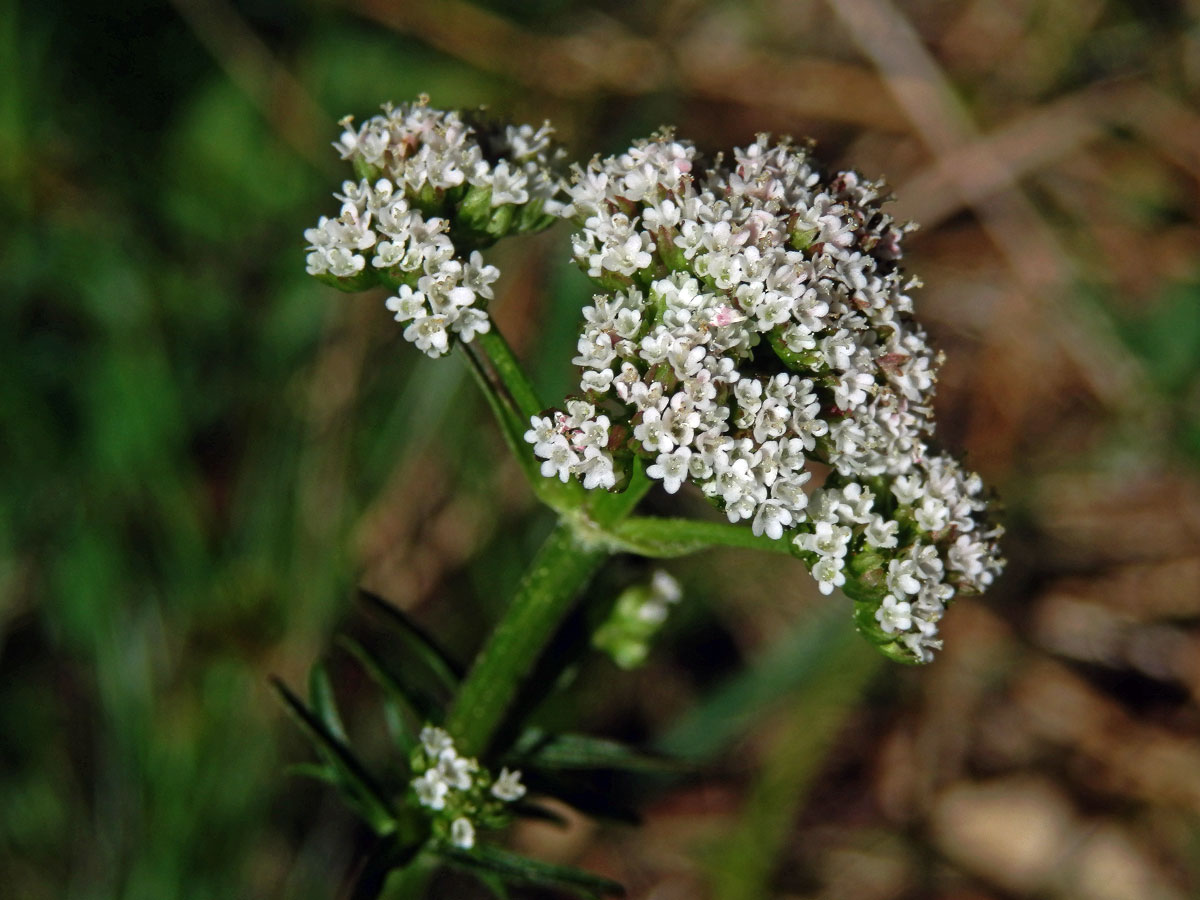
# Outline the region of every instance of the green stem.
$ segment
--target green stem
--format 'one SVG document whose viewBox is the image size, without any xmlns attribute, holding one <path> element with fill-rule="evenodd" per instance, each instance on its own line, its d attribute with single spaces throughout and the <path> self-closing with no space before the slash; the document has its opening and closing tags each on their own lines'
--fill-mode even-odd
<svg viewBox="0 0 1200 900">
<path fill-rule="evenodd" d="M 541 413 L 541 404 L 532 385 L 502 335 L 494 328 L 463 348 L 509 444 L 539 498 L 560 514 L 560 520 L 520 581 L 517 593 L 463 682 L 446 723 L 462 753 L 476 756 L 485 750 L 520 692 L 524 679 L 577 598 L 604 560 L 614 552 L 631 552 L 660 557 L 680 556 L 716 544 L 788 552 L 785 543 L 754 537 L 748 529 L 679 519 L 628 519 L 652 483 L 640 463 L 636 463 L 627 489 L 619 494 L 585 490 L 574 481 L 564 485 L 543 477 L 522 436 L 531 416 Z"/>
<path fill-rule="evenodd" d="M 621 550 L 652 558 L 671 558 L 689 555 L 715 545 L 757 550 L 791 555 L 791 543 L 789 539 L 774 540 L 765 536 L 755 536 L 748 526 L 677 518 L 627 517 L 605 531 L 613 546 Z"/>
<path fill-rule="evenodd" d="M 463 683 L 446 723 L 460 751 L 470 757 L 484 751 L 518 693 L 524 677 L 579 594 L 609 554 L 606 547 L 581 543 L 572 525 L 560 521 L 543 544 L 526 572 L 506 613 L 496 627 Z"/>
<path fill-rule="evenodd" d="M 572 481 L 566 483 L 541 476 L 539 465 L 523 435 L 530 426 L 530 418 L 540 412 L 542 408 L 535 391 L 503 336 L 494 327 L 491 331 L 478 335 L 472 342 L 460 344 L 469 365 L 497 420 L 501 433 L 538 499 L 560 513 L 579 508 L 585 501 L 586 492 L 578 482 Z"/>
<path fill-rule="evenodd" d="M 494 325 L 489 331 L 476 335 L 473 344 L 490 362 L 522 417 L 528 422 L 529 417 L 541 413 L 544 408 L 532 384 L 525 373 L 507 341 Z"/>
</svg>

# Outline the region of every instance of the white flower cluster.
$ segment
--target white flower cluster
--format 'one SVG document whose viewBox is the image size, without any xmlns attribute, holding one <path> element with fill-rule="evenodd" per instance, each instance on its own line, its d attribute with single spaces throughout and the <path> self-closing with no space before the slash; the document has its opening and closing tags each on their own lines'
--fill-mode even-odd
<svg viewBox="0 0 1200 900">
<path fill-rule="evenodd" d="M 420 745 L 414 754 L 414 767 L 423 771 L 410 782 L 419 804 L 435 814 L 434 826 L 446 832 L 444 837 L 462 850 L 474 847 L 477 823 L 496 824 L 502 819 L 502 805 L 518 800 L 527 793 L 519 772 L 505 769 L 493 780 L 474 758 L 460 757 L 449 734 L 441 728 L 427 726 L 420 732 Z"/>
<path fill-rule="evenodd" d="M 477 249 L 507 234 L 536 230 L 550 225 L 563 206 L 557 199 L 564 185 L 554 168 L 562 153 L 553 147 L 550 125 L 495 127 L 465 119 L 460 113 L 430 109 L 424 102 L 386 108 L 357 129 L 344 119 L 344 132 L 334 146 L 354 166 L 360 181 L 346 181 L 336 198 L 342 205 L 336 218 L 321 217 L 316 227 L 307 230 L 307 272 L 345 290 L 360 290 L 377 283 L 399 289 L 386 303 L 398 322 L 407 323 L 403 336 L 433 358 L 448 352 L 453 336 L 465 342 L 491 327 L 485 309 L 499 270 L 484 264 Z"/>
<path fill-rule="evenodd" d="M 646 472 L 672 494 L 689 480 L 724 509 L 731 523 L 747 519 L 755 533 L 792 541 L 826 594 L 838 585 L 872 605 L 875 641 L 899 659 L 926 661 L 937 646 L 937 621 L 956 590 L 982 591 L 1003 566 L 978 479 L 929 446 L 934 426 L 930 405 L 939 359 L 911 317 L 910 281 L 897 266 L 904 227 L 880 210 L 883 186 L 846 171 L 824 182 L 802 147 L 760 139 L 733 154 L 733 165 L 702 170 L 696 149 L 666 133 L 621 155 L 576 168 L 565 213 L 583 226 L 573 239 L 577 263 L 608 290 L 586 308 L 574 363 L 581 368 L 580 397 L 567 401 L 565 411 L 534 418 L 527 436 L 546 476 L 577 477 L 589 488 L 617 486 L 629 450 L 647 460 Z M 808 496 L 812 461 L 833 470 L 824 487 Z"/>
</svg>

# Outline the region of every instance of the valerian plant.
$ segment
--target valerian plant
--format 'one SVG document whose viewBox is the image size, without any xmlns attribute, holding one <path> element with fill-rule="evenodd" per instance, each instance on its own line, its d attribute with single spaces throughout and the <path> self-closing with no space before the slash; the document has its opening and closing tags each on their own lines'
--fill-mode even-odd
<svg viewBox="0 0 1200 900">
<path fill-rule="evenodd" d="M 599 566 L 615 552 L 672 558 L 719 544 L 789 553 L 808 567 L 822 594 L 839 589 L 851 599 L 856 629 L 889 659 L 926 664 L 940 647 L 939 623 L 954 597 L 982 592 L 1002 570 L 999 536 L 980 478 L 934 445 L 933 394 L 941 361 L 913 316 L 912 290 L 920 284 L 899 267 L 907 225 L 886 213 L 884 186 L 848 171 L 824 177 L 804 144 L 761 136 L 749 146 L 706 161 L 691 143 L 665 130 L 615 156 L 568 166 L 549 126 L 501 125 L 480 114 L 435 110 L 423 99 L 385 110 L 356 128 L 348 118 L 334 147 L 356 173 L 335 195 L 341 210 L 307 231 L 307 272 L 346 292 L 382 286 L 405 339 L 433 358 L 461 348 L 536 496 L 559 518 L 477 658 L 466 673 L 403 612 L 374 599 L 440 689 L 434 692 L 394 677 L 382 661 L 357 644 L 349 648 L 409 717 L 397 730 L 402 776 L 390 787 L 368 772 L 349 748 L 324 672 L 315 670 L 307 705 L 280 684 L 285 699 L 317 743 L 323 763 L 309 772 L 333 782 L 382 837 L 359 882 L 359 896 L 375 896 L 391 871 L 411 872 L 438 860 L 470 870 L 500 895 L 509 881 L 556 886 L 586 896 L 620 892 L 618 885 L 587 873 L 525 859 L 482 839 L 520 815 L 547 816 L 525 791 L 574 800 L 557 791 L 563 771 L 645 769 L 665 762 L 603 739 L 541 733 L 520 720 L 529 672 Z M 553 407 L 544 405 L 487 312 L 499 271 L 480 252 L 502 238 L 540 231 L 562 218 L 574 224 L 573 258 L 597 286 L 572 351 L 579 389 Z M 623 594 L 590 643 L 628 668 L 640 663 L 679 589 L 666 573 Z M 638 501 L 655 484 L 672 495 L 690 484 L 721 510 L 727 522 L 636 516 Z"/>
</svg>

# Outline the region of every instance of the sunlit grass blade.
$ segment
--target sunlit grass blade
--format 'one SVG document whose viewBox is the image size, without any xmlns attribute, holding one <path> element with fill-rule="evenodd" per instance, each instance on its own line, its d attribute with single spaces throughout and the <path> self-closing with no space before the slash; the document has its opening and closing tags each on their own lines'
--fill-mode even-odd
<svg viewBox="0 0 1200 900">
<path fill-rule="evenodd" d="M 656 744 L 659 751 L 691 760 L 711 759 L 743 735 L 764 714 L 818 676 L 839 653 L 844 652 L 844 643 L 859 641 L 843 609 L 831 608 L 797 625 L 791 634 L 781 640 L 748 668 L 711 693 L 708 698 L 675 724 Z"/>
<path fill-rule="evenodd" d="M 713 895 L 718 900 L 755 900 L 770 895 L 771 877 L 789 842 L 793 824 L 821 771 L 835 739 L 856 708 L 861 693 L 883 661 L 865 644 L 849 635 L 839 642 L 821 670 L 787 696 L 787 703 L 779 715 L 782 727 L 760 767 L 737 824 L 723 835 L 720 843 L 707 858 L 712 877 Z"/>
</svg>

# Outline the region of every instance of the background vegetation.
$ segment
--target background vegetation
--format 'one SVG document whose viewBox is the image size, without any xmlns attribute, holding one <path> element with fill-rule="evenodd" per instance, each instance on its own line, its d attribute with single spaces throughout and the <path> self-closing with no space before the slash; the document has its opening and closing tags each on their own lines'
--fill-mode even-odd
<svg viewBox="0 0 1200 900">
<path fill-rule="evenodd" d="M 666 122 L 712 151 L 768 130 L 816 137 L 823 160 L 890 178 L 900 214 L 923 223 L 908 247 L 924 319 L 949 355 L 938 399 L 944 437 L 997 487 L 1009 506 L 1009 572 L 988 599 L 958 604 L 945 624 L 947 651 L 930 669 L 883 668 L 852 637 L 846 604 L 818 597 L 799 563 L 727 551 L 669 564 L 688 594 L 647 667 L 629 675 L 593 658 L 543 719 L 705 756 L 704 777 L 649 798 L 645 827 L 528 827 L 513 837 L 524 850 L 608 873 L 640 898 L 1184 898 L 1200 890 L 1200 35 L 1194 0 L 884 0 L 612 3 L 338 0 L 0 3 L 0 730 L 0 894 L 17 898 L 329 898 L 347 882 L 365 836 L 328 790 L 282 773 L 310 752 L 269 690 L 269 674 L 299 685 L 312 661 L 331 651 L 336 685 L 363 745 L 384 747 L 371 689 L 332 648 L 335 628 L 373 633 L 353 594 L 362 585 L 407 608 L 468 658 L 548 524 L 512 468 L 459 359 L 430 363 L 404 344 L 379 301 L 335 295 L 304 276 L 302 230 L 324 211 L 342 170 L 329 146 L 339 117 L 426 92 L 442 107 L 486 105 L 522 121 L 553 120 L 575 152 L 613 151 Z M 585 280 L 568 266 L 565 228 L 496 252 L 504 274 L 495 314 L 550 396 L 561 396 Z M 642 569 L 622 559 L 593 590 L 614 592 Z M 449 879 L 437 896 L 470 897 L 470 886 Z"/>
</svg>

